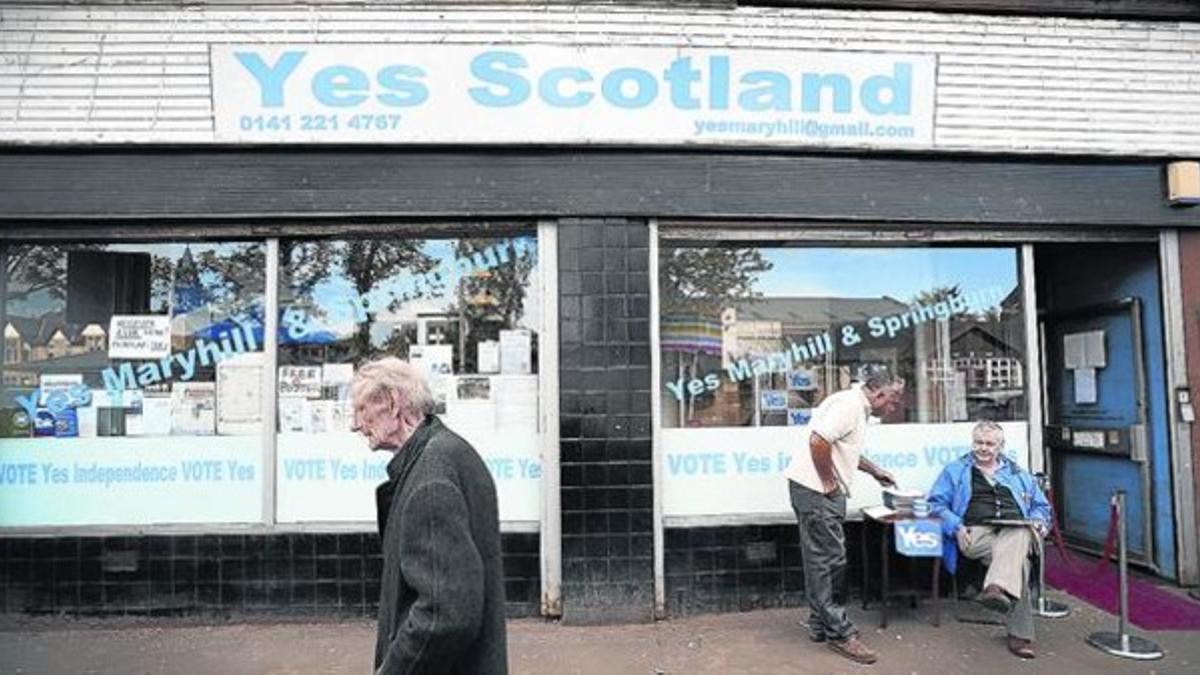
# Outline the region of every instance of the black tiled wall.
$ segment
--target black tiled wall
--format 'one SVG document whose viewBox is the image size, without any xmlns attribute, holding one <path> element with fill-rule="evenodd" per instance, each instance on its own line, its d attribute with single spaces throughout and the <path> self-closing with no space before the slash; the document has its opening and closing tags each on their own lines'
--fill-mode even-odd
<svg viewBox="0 0 1200 675">
<path fill-rule="evenodd" d="M 646 223 L 607 219 L 561 221 L 559 229 L 560 399 L 563 621 L 571 623 L 599 623 L 645 621 L 653 619 L 653 549 L 650 390 L 649 233 Z"/>
<path fill-rule="evenodd" d="M 665 587 L 667 615 L 675 617 L 708 613 L 805 606 L 803 568 L 797 525 L 742 526 L 666 529 L 665 534 Z M 860 544 L 861 528 L 856 522 L 845 523 L 847 559 L 845 598 L 858 597 L 862 565 Z M 873 539 L 869 555 L 875 555 L 879 540 Z M 893 556 L 893 563 L 897 563 L 900 556 Z"/>
<path fill-rule="evenodd" d="M 0 538 L 0 608 L 9 613 L 115 615 L 253 614 L 257 613 L 373 616 L 377 608 L 382 557 L 377 535 L 361 533 L 311 534 L 18 538 Z M 535 616 L 540 612 L 539 535 L 510 533 L 502 535 L 508 615 Z"/>
</svg>

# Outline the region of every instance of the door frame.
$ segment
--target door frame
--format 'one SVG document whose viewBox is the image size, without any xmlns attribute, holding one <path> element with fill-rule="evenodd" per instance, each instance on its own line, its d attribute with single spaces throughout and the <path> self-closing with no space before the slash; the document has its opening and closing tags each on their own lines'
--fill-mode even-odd
<svg viewBox="0 0 1200 675">
<path fill-rule="evenodd" d="M 1180 252 L 1178 230 L 1162 230 L 1159 234 L 1159 252 L 1163 307 L 1164 334 L 1166 361 L 1165 365 L 1168 395 L 1168 435 L 1170 446 L 1171 473 L 1176 526 L 1175 539 L 1178 582 L 1182 585 L 1195 585 L 1200 583 L 1200 535 L 1197 531 L 1195 486 L 1193 482 L 1193 452 L 1191 440 L 1191 423 L 1182 420 L 1177 392 L 1188 388 Z"/>
</svg>

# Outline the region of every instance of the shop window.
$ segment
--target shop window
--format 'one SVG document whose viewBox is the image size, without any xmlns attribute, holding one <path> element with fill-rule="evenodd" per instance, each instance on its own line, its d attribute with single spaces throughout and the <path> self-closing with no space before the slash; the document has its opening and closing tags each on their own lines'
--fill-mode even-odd
<svg viewBox="0 0 1200 675">
<path fill-rule="evenodd" d="M 904 404 L 868 434 L 868 454 L 879 457 L 906 487 L 925 489 L 943 463 L 968 450 L 970 422 L 986 418 L 1007 424 L 1009 449 L 1023 453 L 1028 392 L 1024 388 L 1026 341 L 1017 248 L 750 247 L 671 244 L 660 247 L 660 302 L 661 424 L 664 434 L 667 515 L 687 515 L 787 511 L 783 474 L 793 449 L 807 442 L 805 429 L 814 408 L 831 394 L 860 382 L 870 373 L 887 371 L 907 381 Z M 741 501 L 726 479 L 739 476 L 748 490 Z"/>
<path fill-rule="evenodd" d="M 277 519 L 282 522 L 313 521 L 372 521 L 376 517 L 373 486 L 386 479 L 385 467 L 391 453 L 371 453 L 361 436 L 351 432 L 352 408 L 347 391 L 357 363 L 388 354 L 413 362 L 429 376 L 442 421 L 473 444 L 487 462 L 496 481 L 502 521 L 535 523 L 539 520 L 538 355 L 541 292 L 536 237 L 530 233 L 491 238 L 287 239 L 280 242 L 280 285 L 281 323 L 278 368 Z"/>
<path fill-rule="evenodd" d="M 0 418 L 0 455 L 9 474 L 0 489 L 0 526 L 258 521 L 261 513 L 261 435 L 262 322 L 265 246 L 259 241 L 137 244 L 9 245 L 6 250 L 4 313 L 3 408 Z"/>
<path fill-rule="evenodd" d="M 664 247 L 661 264 L 663 427 L 802 426 L 810 410 L 830 393 L 845 388 L 869 371 L 884 368 L 905 378 L 910 384 L 904 407 L 884 422 L 949 422 L 985 418 L 1001 421 L 1024 419 L 1026 399 L 1023 387 L 1024 332 L 1015 253 L 1012 249 L 916 249 L 720 248 Z"/>
</svg>

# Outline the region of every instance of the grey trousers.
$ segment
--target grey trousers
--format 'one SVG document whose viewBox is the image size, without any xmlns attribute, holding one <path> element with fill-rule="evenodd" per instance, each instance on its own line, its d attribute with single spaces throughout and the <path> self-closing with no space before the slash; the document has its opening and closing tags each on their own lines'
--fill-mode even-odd
<svg viewBox="0 0 1200 675">
<path fill-rule="evenodd" d="M 969 546 L 961 552 L 969 558 L 981 560 L 988 568 L 983 587 L 995 584 L 1011 596 L 1017 598 L 1006 618 L 1007 631 L 1010 636 L 1032 641 L 1034 637 L 1032 601 L 1029 585 L 1030 567 L 1029 553 L 1037 541 L 1030 530 L 1024 527 L 968 526 Z"/>
<path fill-rule="evenodd" d="M 815 635 L 838 641 L 846 639 L 856 634 L 857 630 L 847 617 L 845 609 L 835 596 L 842 588 L 846 562 L 845 540 L 843 526 L 846 510 L 846 497 L 840 492 L 833 496 L 826 496 L 789 480 L 791 503 L 797 518 L 803 559 L 806 597 L 810 608 L 809 629 Z"/>
</svg>

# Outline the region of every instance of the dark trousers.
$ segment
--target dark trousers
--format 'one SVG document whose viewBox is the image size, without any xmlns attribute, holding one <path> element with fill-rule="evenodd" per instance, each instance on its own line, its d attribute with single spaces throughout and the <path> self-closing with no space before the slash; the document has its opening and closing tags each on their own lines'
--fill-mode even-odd
<svg viewBox="0 0 1200 675">
<path fill-rule="evenodd" d="M 841 492 L 829 497 L 789 480 L 789 488 L 792 506 L 797 518 L 803 559 L 806 597 L 810 608 L 809 627 L 813 634 L 837 641 L 847 639 L 858 632 L 847 617 L 845 609 L 835 595 L 842 589 L 846 563 L 845 540 L 843 526 L 846 510 L 846 497 Z"/>
</svg>

